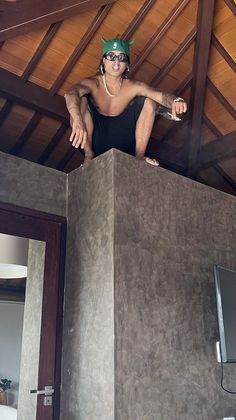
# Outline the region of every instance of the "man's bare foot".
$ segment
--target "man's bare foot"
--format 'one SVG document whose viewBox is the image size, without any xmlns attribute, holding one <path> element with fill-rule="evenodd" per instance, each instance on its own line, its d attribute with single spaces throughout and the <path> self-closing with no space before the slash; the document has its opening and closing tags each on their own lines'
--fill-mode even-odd
<svg viewBox="0 0 236 420">
<path fill-rule="evenodd" d="M 93 159 L 93 156 L 85 156 L 83 164 L 85 164 L 89 162 Z"/>
<path fill-rule="evenodd" d="M 155 159 L 150 158 L 148 157 L 144 157 L 144 160 L 148 163 L 154 166 L 159 166 L 159 162 Z"/>
</svg>

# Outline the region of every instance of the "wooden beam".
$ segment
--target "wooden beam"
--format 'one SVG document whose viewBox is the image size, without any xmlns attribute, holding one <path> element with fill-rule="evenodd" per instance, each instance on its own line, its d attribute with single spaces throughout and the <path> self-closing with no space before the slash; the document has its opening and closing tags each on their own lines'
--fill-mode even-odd
<svg viewBox="0 0 236 420">
<path fill-rule="evenodd" d="M 154 4 L 155 4 L 156 0 L 146 0 L 145 2 L 139 11 L 131 22 L 128 27 L 122 35 L 121 38 L 125 40 L 130 40 L 130 39 L 140 24 L 141 22 L 147 14 Z"/>
<path fill-rule="evenodd" d="M 10 154 L 18 156 L 26 143 L 30 137 L 33 132 L 36 128 L 40 121 L 42 116 L 40 115 L 42 114 L 40 114 L 35 113 L 29 122 L 19 138 L 16 143 L 10 151 Z"/>
<path fill-rule="evenodd" d="M 204 113 L 203 115 L 203 120 L 206 125 L 212 132 L 216 137 L 216 138 L 221 137 L 222 137 L 222 134 L 218 129 L 212 122 Z"/>
<path fill-rule="evenodd" d="M 84 158 L 79 150 L 72 147 L 66 152 L 66 154 L 65 155 L 58 164 L 56 168 L 57 169 L 63 171 L 68 163 L 73 158 L 76 153 L 78 154 L 78 163 L 81 164 Z M 80 166 L 79 164 L 78 166 Z"/>
<path fill-rule="evenodd" d="M 197 33 L 196 29 L 194 28 L 188 35 L 178 48 L 169 59 L 156 76 L 152 79 L 151 84 L 153 87 L 157 87 L 158 85 L 161 81 L 170 71 L 190 46 L 196 37 Z"/>
<path fill-rule="evenodd" d="M 233 71 L 236 73 L 236 64 L 235 62 L 230 55 L 223 46 L 220 42 L 213 33 L 212 36 L 212 43 L 214 46 L 226 61 Z"/>
<path fill-rule="evenodd" d="M 188 170 L 187 172 L 190 177 L 194 176 L 196 168 L 198 153 L 200 148 L 201 136 L 201 125 L 206 93 L 206 84 L 209 58 L 211 42 L 211 37 L 215 5 L 215 0 L 208 0 L 207 2 L 203 1 L 198 1 L 197 38 L 195 48 L 193 68 L 193 83 L 191 92 L 190 107 L 190 120 L 189 124 L 190 138 L 189 147 Z"/>
<path fill-rule="evenodd" d="M 48 159 L 51 154 L 64 135 L 68 127 L 63 124 L 62 124 L 57 131 L 48 145 L 44 151 L 39 158 L 38 157 L 37 163 L 42 164 L 44 164 Z"/>
<path fill-rule="evenodd" d="M 11 102 L 7 100 L 2 108 L 0 112 L 0 126 L 2 125 L 5 119 L 10 112 L 12 107 L 12 102 Z"/>
<path fill-rule="evenodd" d="M 225 2 L 230 9 L 233 13 L 235 16 L 236 14 L 236 5 L 234 0 L 225 0 Z"/>
<path fill-rule="evenodd" d="M 55 0 L 51 1 L 45 0 L 20 0 L 22 1 L 17 1 L 9 8 L 1 12 L 0 17 L 0 41 L 1 41 L 24 34 L 30 31 L 65 19 L 90 10 L 115 2 L 115 0 Z"/>
<path fill-rule="evenodd" d="M 200 149 L 199 158 L 197 169 L 198 171 L 214 165 L 220 161 L 231 157 L 235 155 L 236 151 L 236 130 L 224 136 L 205 145 Z"/>
<path fill-rule="evenodd" d="M 179 153 L 179 149 L 167 143 L 158 142 L 157 140 L 151 137 L 149 141 L 146 153 L 149 157 L 155 158 L 160 162 L 161 166 L 168 166 L 168 168 L 172 168 L 174 171 L 179 173 L 184 174 L 185 170 L 185 165 L 181 162 L 179 162 L 177 157 Z"/>
<path fill-rule="evenodd" d="M 210 80 L 211 79 L 207 79 L 207 86 L 209 89 L 214 95 L 221 103 L 224 106 L 234 119 L 236 119 L 236 111 L 234 108 L 226 99 L 216 87 Z"/>
<path fill-rule="evenodd" d="M 44 37 L 33 56 L 32 57 L 21 76 L 21 79 L 25 82 L 27 81 L 30 75 L 38 63 L 45 51 L 55 35 L 61 25 L 62 22 L 59 22 L 51 24 Z"/>
<path fill-rule="evenodd" d="M 150 41 L 147 43 L 142 51 L 139 55 L 137 59 L 132 66 L 131 73 L 132 74 L 134 74 L 145 60 L 156 45 L 164 35 L 179 15 L 187 5 L 188 4 L 190 0 L 180 0 L 173 10 L 172 11 L 167 17 L 152 37 Z"/>
<path fill-rule="evenodd" d="M 24 83 L 19 77 L 3 69 L 0 69 L 0 94 L 4 97 L 11 101 L 14 101 L 22 105 L 53 118 L 57 119 L 66 124 L 69 125 L 69 115 L 66 108 L 64 98 L 57 95 L 53 97 L 50 97 L 47 90 L 31 82 Z"/>
<path fill-rule="evenodd" d="M 60 73 L 57 77 L 50 89 L 50 94 L 53 95 L 57 92 L 70 72 L 77 61 L 89 43 L 108 14 L 112 6 L 112 3 L 101 8 L 93 20 L 91 24 L 88 28 L 85 34 L 80 41 L 78 45 L 73 52 L 71 56 Z"/>
<path fill-rule="evenodd" d="M 220 165 L 216 164 L 215 163 L 214 168 L 224 179 L 236 192 L 236 183 L 223 169 Z"/>
</svg>

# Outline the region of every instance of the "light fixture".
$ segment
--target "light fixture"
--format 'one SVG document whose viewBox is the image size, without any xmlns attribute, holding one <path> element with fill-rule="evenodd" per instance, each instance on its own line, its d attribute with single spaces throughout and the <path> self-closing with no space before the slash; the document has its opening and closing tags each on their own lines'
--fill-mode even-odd
<svg viewBox="0 0 236 420">
<path fill-rule="evenodd" d="M 13 278 L 22 278 L 27 277 L 27 270 L 28 250 L 29 240 L 25 238 L 22 238 L 4 234 L 0 233 L 0 278 L 8 279 Z"/>
</svg>

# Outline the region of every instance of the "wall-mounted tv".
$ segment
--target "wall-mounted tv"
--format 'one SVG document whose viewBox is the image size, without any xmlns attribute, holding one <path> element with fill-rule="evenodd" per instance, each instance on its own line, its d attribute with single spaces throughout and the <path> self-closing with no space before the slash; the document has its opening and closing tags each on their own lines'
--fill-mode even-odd
<svg viewBox="0 0 236 420">
<path fill-rule="evenodd" d="M 226 362 L 231 363 L 236 362 L 236 271 L 235 271 L 216 265 L 214 267 L 214 274 L 216 293 L 217 310 L 219 330 L 220 340 L 221 358 L 222 362 Z"/>
</svg>

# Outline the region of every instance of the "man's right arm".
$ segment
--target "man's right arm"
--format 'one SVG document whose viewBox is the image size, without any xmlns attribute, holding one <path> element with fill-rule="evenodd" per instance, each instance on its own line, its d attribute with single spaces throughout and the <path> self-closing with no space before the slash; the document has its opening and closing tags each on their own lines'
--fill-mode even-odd
<svg viewBox="0 0 236 420">
<path fill-rule="evenodd" d="M 71 142 L 73 146 L 77 148 L 80 147 L 83 149 L 87 141 L 87 131 L 83 119 L 81 112 L 81 98 L 84 94 L 92 92 L 91 91 L 89 79 L 85 79 L 78 84 L 73 86 L 72 86 L 68 92 L 64 95 L 66 103 L 67 108 L 70 114 L 70 119 L 72 131 L 69 141 Z"/>
</svg>

